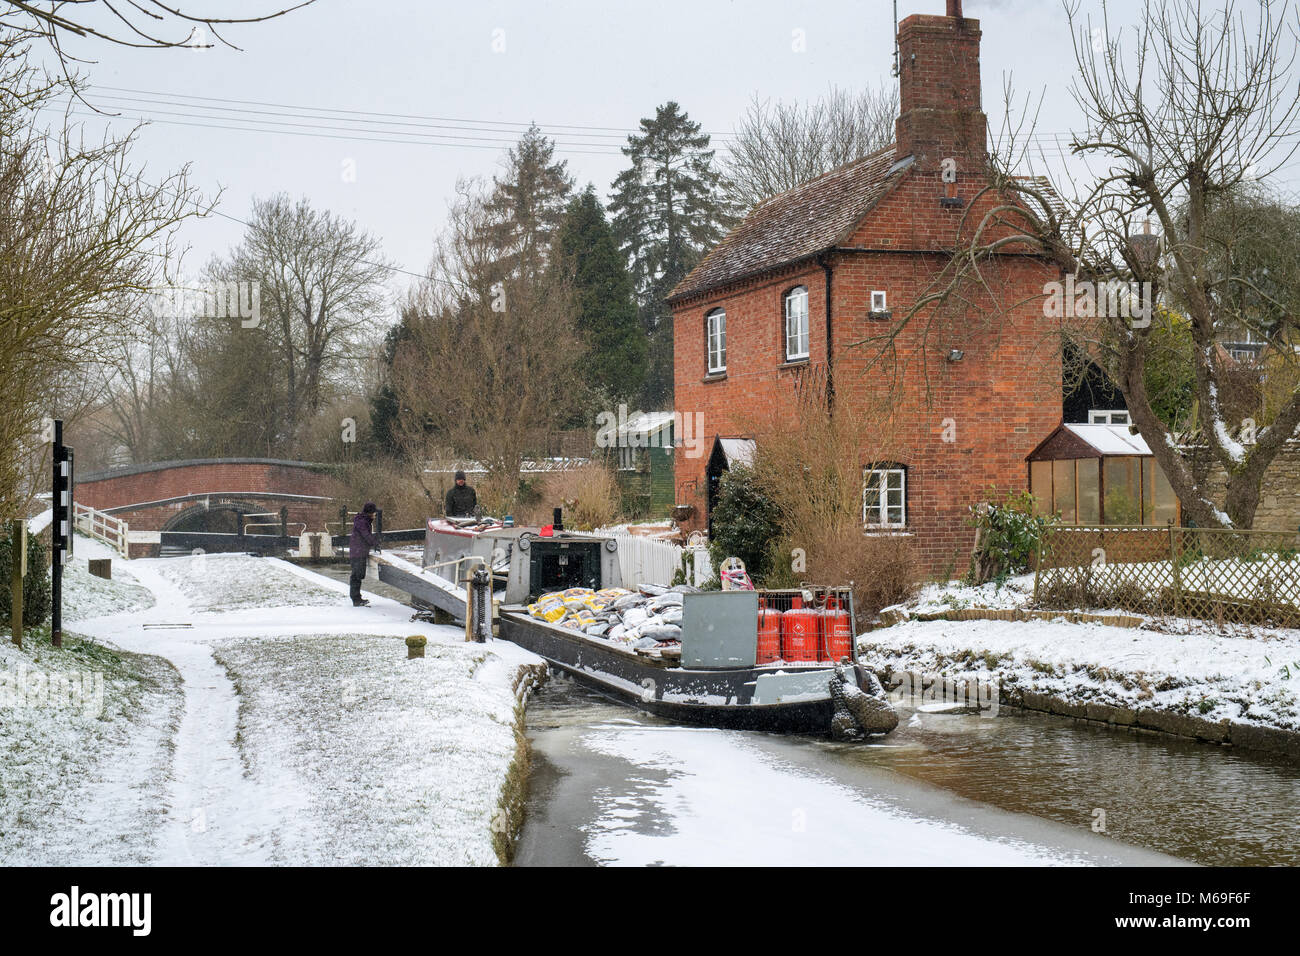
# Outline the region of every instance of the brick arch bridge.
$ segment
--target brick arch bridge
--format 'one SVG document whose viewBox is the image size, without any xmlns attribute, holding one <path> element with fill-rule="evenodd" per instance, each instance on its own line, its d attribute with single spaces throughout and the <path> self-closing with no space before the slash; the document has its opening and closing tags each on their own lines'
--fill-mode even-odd
<svg viewBox="0 0 1300 956">
<path fill-rule="evenodd" d="M 184 530 L 237 530 L 235 515 L 275 513 L 277 517 L 252 519 L 258 522 L 272 521 L 277 526 L 251 530 L 279 534 L 279 512 L 284 509 L 290 534 L 296 535 L 300 530 L 323 531 L 327 520 L 337 520 L 338 502 L 344 492 L 325 465 L 275 459 L 227 458 L 160 462 L 128 466 L 76 477 L 75 501 L 127 521 L 133 533 Z M 230 526 L 222 529 L 219 518 L 224 513 Z"/>
</svg>

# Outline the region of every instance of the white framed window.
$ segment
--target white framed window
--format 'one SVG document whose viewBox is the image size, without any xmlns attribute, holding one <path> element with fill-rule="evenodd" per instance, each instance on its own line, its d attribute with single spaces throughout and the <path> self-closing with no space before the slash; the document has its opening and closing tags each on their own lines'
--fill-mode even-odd
<svg viewBox="0 0 1300 956">
<path fill-rule="evenodd" d="M 1088 424 L 1105 424 L 1126 425 L 1130 424 L 1130 416 L 1128 410 L 1089 410 Z"/>
<path fill-rule="evenodd" d="M 864 469 L 863 504 L 863 525 L 872 528 L 905 528 L 907 523 L 906 506 L 906 469 L 899 467 L 876 467 Z"/>
<path fill-rule="evenodd" d="M 808 291 L 806 287 L 798 286 L 788 291 L 784 297 L 785 335 L 785 361 L 806 360 L 809 356 L 809 334 Z"/>
<path fill-rule="evenodd" d="M 708 314 L 706 319 L 707 333 L 707 368 L 709 374 L 718 374 L 726 371 L 726 315 L 724 310 L 716 309 Z"/>
<path fill-rule="evenodd" d="M 877 314 L 882 314 L 888 311 L 887 304 L 887 295 L 885 291 L 879 290 L 871 292 L 871 312 Z"/>
</svg>

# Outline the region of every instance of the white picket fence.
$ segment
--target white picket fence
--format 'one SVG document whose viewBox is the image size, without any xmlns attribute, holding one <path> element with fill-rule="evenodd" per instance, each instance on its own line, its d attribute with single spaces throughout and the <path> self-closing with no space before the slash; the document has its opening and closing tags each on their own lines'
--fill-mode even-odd
<svg viewBox="0 0 1300 956">
<path fill-rule="evenodd" d="M 74 527 L 83 533 L 112 547 L 124 557 L 128 557 L 128 523 L 84 504 L 74 502 Z"/>
<path fill-rule="evenodd" d="M 621 573 L 625 585 L 654 584 L 669 585 L 682 565 L 683 554 L 687 556 L 688 567 L 693 569 L 691 584 L 698 586 L 710 577 L 712 572 L 706 546 L 696 546 L 684 548 L 673 543 L 625 533 L 616 533 L 612 536 L 617 539 Z"/>
</svg>

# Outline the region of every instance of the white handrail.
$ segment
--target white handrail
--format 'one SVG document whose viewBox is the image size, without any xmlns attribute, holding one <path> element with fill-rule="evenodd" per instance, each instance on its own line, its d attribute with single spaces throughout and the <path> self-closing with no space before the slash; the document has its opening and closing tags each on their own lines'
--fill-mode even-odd
<svg viewBox="0 0 1300 956">
<path fill-rule="evenodd" d="M 129 557 L 128 539 L 129 523 L 97 510 L 90 506 L 74 502 L 74 527 L 91 537 L 114 548 L 123 558 Z"/>
</svg>

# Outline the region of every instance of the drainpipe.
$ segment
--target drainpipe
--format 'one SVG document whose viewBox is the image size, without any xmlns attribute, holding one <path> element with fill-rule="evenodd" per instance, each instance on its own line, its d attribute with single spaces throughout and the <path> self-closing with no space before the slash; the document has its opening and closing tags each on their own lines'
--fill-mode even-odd
<svg viewBox="0 0 1300 956">
<path fill-rule="evenodd" d="M 833 414 L 834 408 L 833 344 L 832 292 L 833 272 L 826 255 L 821 253 L 817 258 L 818 263 L 824 271 L 825 285 L 825 318 L 826 340 L 826 396 L 828 415 Z"/>
</svg>

